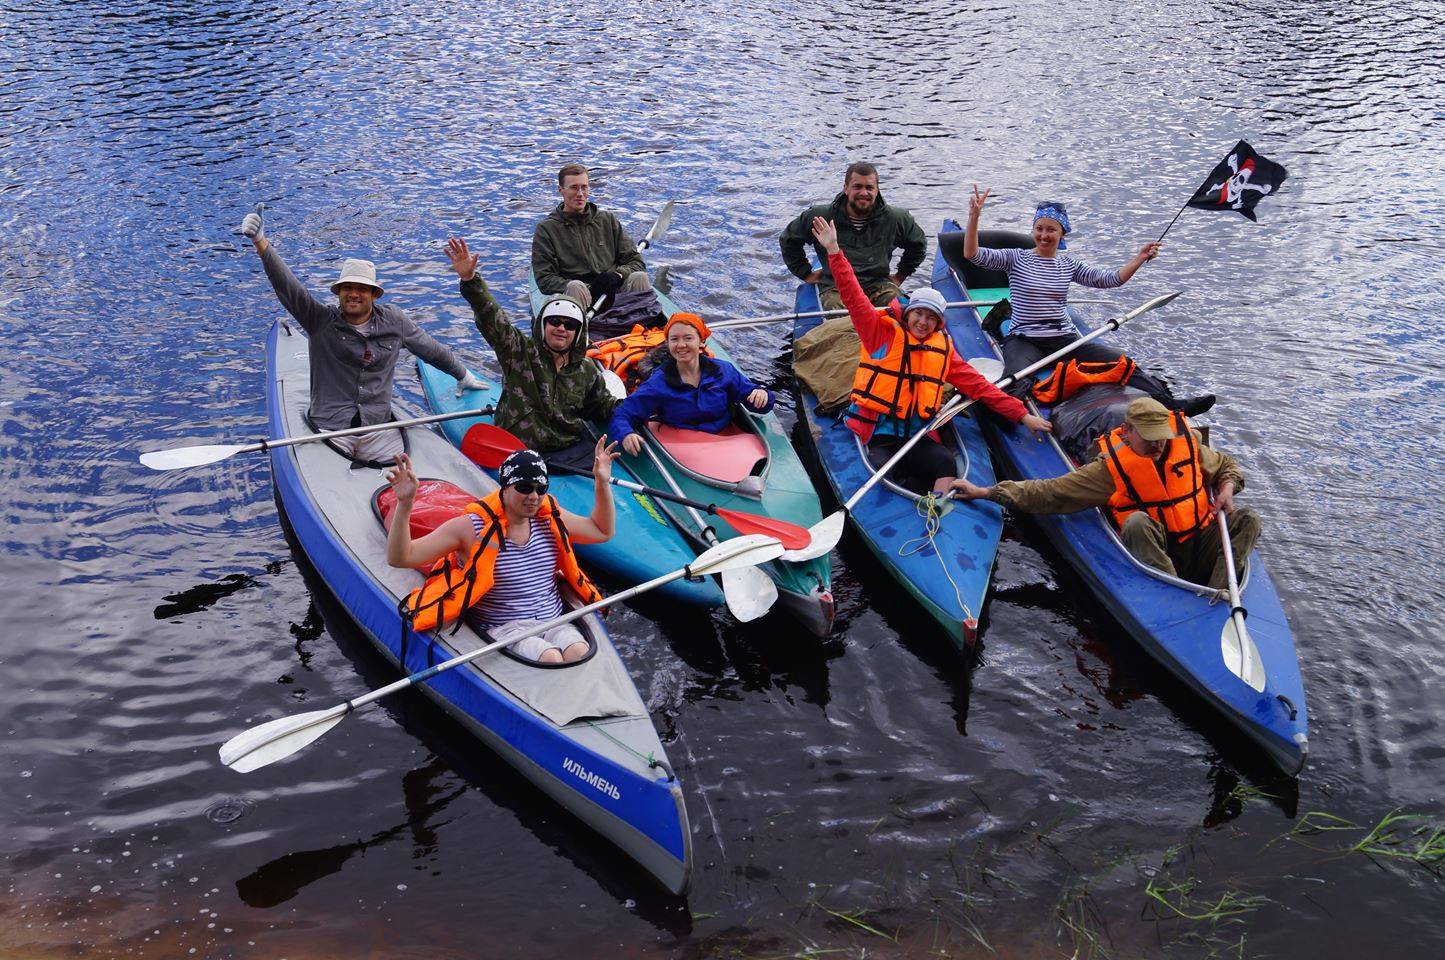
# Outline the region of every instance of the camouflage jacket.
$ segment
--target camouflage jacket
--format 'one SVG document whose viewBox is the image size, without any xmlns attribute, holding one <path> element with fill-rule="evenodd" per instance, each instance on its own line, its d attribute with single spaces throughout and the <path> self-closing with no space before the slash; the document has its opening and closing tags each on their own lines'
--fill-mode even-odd
<svg viewBox="0 0 1445 960">
<path fill-rule="evenodd" d="M 460 284 L 461 294 L 473 310 L 476 327 L 493 350 L 502 371 L 502 392 L 493 421 L 522 440 L 530 448 L 544 452 L 559 450 L 586 438 L 586 421 L 607 421 L 617 401 L 608 393 L 596 363 L 586 357 L 588 341 L 586 325 L 579 332 L 565 364 L 559 370 L 543 344 L 540 319 L 533 318 L 530 337 L 509 321 L 479 275 Z"/>
</svg>

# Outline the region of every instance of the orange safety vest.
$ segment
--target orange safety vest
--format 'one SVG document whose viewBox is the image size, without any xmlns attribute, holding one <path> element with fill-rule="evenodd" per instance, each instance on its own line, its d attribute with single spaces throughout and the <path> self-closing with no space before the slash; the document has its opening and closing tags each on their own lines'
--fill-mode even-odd
<svg viewBox="0 0 1445 960">
<path fill-rule="evenodd" d="M 1100 458 L 1106 463 L 1114 481 L 1114 491 L 1108 502 L 1114 520 L 1120 527 L 1131 514 L 1141 511 L 1164 526 L 1172 542 L 1185 542 L 1215 520 L 1197 442 L 1185 417 L 1176 411 L 1171 414 L 1177 435 L 1169 440 L 1161 460 L 1157 461 L 1134 452 L 1123 439 L 1123 426 L 1099 438 Z"/>
<path fill-rule="evenodd" d="M 941 327 L 925 340 L 917 341 L 887 310 L 879 310 L 879 319 L 893 328 L 893 336 L 887 346 L 870 354 L 866 348 L 860 347 L 860 358 L 853 384 L 849 417 L 860 422 L 876 426 L 885 415 L 906 421 L 915 416 L 928 421 L 942 405 L 949 385 L 945 378 L 952 349 L 948 336 Z"/>
<path fill-rule="evenodd" d="M 647 328 L 638 323 L 626 334 L 600 341 L 588 349 L 587 356 L 594 359 L 626 381 L 638 363 L 652 351 L 666 342 L 666 328 Z M 704 347 L 702 354 L 711 357 L 712 353 Z"/>
<path fill-rule="evenodd" d="M 1122 355 L 1115 361 L 1084 361 L 1074 358 L 1058 362 L 1048 377 L 1033 384 L 1032 395 L 1037 402 L 1055 404 L 1068 399 L 1085 387 L 1100 384 L 1123 384 L 1135 373 L 1136 365 L 1132 359 Z"/>
<path fill-rule="evenodd" d="M 466 506 L 464 512 L 480 516 L 488 521 L 480 538 L 472 544 L 467 560 L 459 566 L 452 553 L 436 561 L 422 586 L 411 592 L 402 605 L 403 614 L 410 619 L 412 627 L 419 631 L 434 629 L 459 619 L 463 611 L 478 601 L 493 584 L 497 547 L 492 543 L 505 537 L 507 524 L 505 513 L 501 506 L 501 492 L 497 491 Z M 545 496 L 536 516 L 549 520 L 559 545 L 557 571 L 563 582 L 577 593 L 589 605 L 603 599 L 600 592 L 579 565 L 555 498 Z"/>
</svg>

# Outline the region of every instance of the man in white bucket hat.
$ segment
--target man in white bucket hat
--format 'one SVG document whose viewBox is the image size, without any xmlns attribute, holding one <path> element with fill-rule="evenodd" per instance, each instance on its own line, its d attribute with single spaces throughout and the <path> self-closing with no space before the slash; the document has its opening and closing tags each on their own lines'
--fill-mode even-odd
<svg viewBox="0 0 1445 960">
<path fill-rule="evenodd" d="M 264 235 L 260 208 L 243 218 L 242 233 L 252 240 L 281 305 L 295 318 L 309 336 L 312 396 L 307 418 L 317 431 L 383 423 L 390 419 L 394 371 L 401 347 L 457 378 L 465 388 L 479 389 L 483 386 L 450 351 L 430 336 L 402 309 L 377 303 L 384 292 L 372 262 L 360 259 L 345 259 L 337 280 L 329 287 L 338 297 L 335 305 L 321 302 L 295 277 Z M 329 441 L 338 450 L 367 466 L 387 464 L 405 448 L 400 430 L 386 430 Z"/>
</svg>

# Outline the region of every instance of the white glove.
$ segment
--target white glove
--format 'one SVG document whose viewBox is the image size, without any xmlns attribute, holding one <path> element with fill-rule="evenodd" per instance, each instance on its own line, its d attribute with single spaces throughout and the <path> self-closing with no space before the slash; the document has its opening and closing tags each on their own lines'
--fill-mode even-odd
<svg viewBox="0 0 1445 960">
<path fill-rule="evenodd" d="M 486 389 L 487 384 L 468 371 L 458 383 L 456 390 L 456 395 L 460 396 L 469 391 Z"/>
<path fill-rule="evenodd" d="M 585 312 L 592 306 L 592 296 L 589 287 L 581 281 L 577 280 L 567 281 L 564 294 L 578 303 Z"/>
<path fill-rule="evenodd" d="M 262 218 L 263 204 L 258 203 L 254 212 L 247 214 L 243 219 L 240 232 L 254 243 L 263 239 L 263 222 Z"/>
</svg>

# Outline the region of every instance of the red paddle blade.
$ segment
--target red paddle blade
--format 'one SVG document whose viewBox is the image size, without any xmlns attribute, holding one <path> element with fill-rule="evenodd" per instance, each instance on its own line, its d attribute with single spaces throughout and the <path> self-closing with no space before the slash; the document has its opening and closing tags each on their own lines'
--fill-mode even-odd
<svg viewBox="0 0 1445 960">
<path fill-rule="evenodd" d="M 460 445 L 461 452 L 476 464 L 486 468 L 498 468 L 510 453 L 525 449 L 524 443 L 504 429 L 491 424 L 479 423 L 468 429 Z"/>
<path fill-rule="evenodd" d="M 777 519 L 719 507 L 716 513 L 741 534 L 761 534 L 775 538 L 780 541 L 785 549 L 790 550 L 802 549 L 811 543 L 811 536 L 807 529 L 798 525 Z"/>
</svg>

